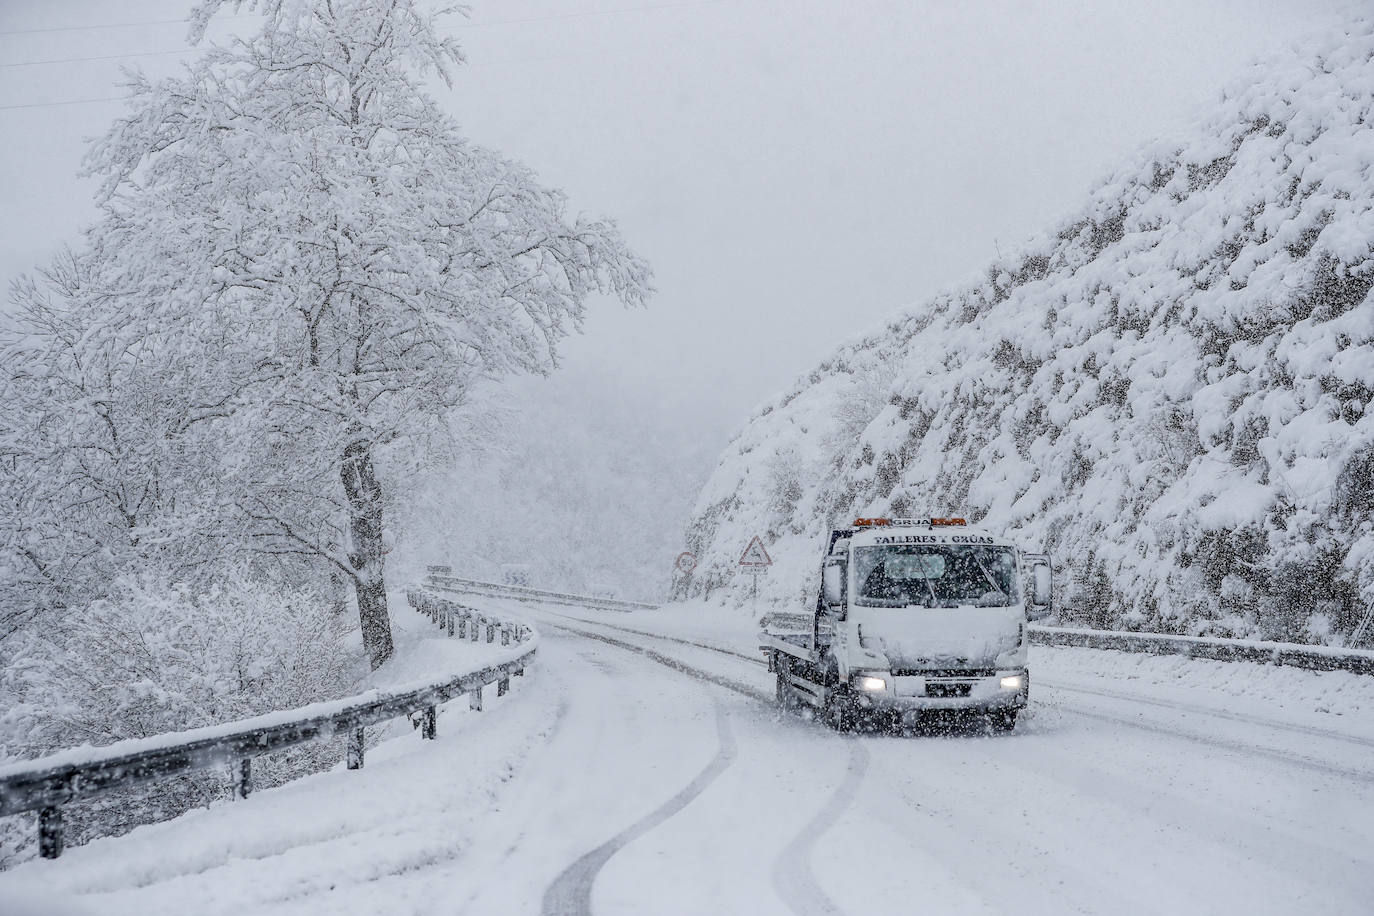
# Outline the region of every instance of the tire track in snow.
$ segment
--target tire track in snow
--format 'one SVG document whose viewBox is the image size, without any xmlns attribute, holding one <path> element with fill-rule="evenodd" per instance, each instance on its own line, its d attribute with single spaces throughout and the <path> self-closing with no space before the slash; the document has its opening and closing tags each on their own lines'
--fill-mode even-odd
<svg viewBox="0 0 1374 916">
<path fill-rule="evenodd" d="M 824 892 L 815 879 L 812 868 L 812 855 L 816 843 L 854 801 L 869 766 L 870 755 L 863 742 L 857 739 L 848 739 L 849 761 L 845 777 L 822 809 L 779 854 L 772 869 L 772 881 L 775 892 L 797 916 L 832 916 L 843 912 Z"/>
<path fill-rule="evenodd" d="M 766 667 L 766 662 L 756 655 L 749 655 L 720 646 L 691 640 L 598 621 L 589 621 L 559 613 L 540 609 L 552 616 L 556 616 L 564 619 L 646 637 L 661 641 L 690 646 L 714 652 L 742 660 L 761 667 Z"/>
<path fill-rule="evenodd" d="M 561 698 L 556 708 L 556 718 L 551 728 L 541 734 L 545 752 L 557 740 L 561 732 L 570 707 L 567 698 Z M 503 846 L 497 864 L 504 864 L 512 858 L 525 840 L 527 831 L 523 828 Z M 480 889 L 474 889 L 458 906 L 457 912 L 465 912 L 478 896 Z M 559 792 L 567 780 L 566 771 L 560 770 L 555 771 L 557 780 L 552 787 L 552 794 Z"/>
<path fill-rule="evenodd" d="M 687 664 L 677 659 L 640 645 L 620 640 L 598 633 L 561 624 L 552 624 L 555 628 L 560 629 L 643 655 L 663 665 L 695 679 L 714 684 L 738 693 L 748 698 L 771 704 L 773 700 L 772 695 L 745 684 L 703 670 Z"/>
<path fill-rule="evenodd" d="M 863 742 L 857 739 L 848 739 L 848 766 L 844 778 L 825 805 L 778 855 L 772 870 L 772 882 L 776 894 L 797 916 L 835 916 L 844 912 L 820 887 L 813 873 L 812 856 L 816 842 L 854 802 L 869 766 L 870 756 Z M 774 701 L 771 696 L 690 666 L 647 648 L 586 631 L 555 624 L 557 628 L 568 629 L 607 643 L 638 652 L 672 668 L 768 703 Z M 761 659 L 718 646 L 596 621 L 594 625 L 666 642 L 708 650 L 743 660 L 759 667 L 767 666 Z M 545 916 L 561 911 L 548 910 L 546 898 Z M 566 910 L 580 915 L 588 910 Z"/>
<path fill-rule="evenodd" d="M 1155 699 L 1108 689 L 1065 685 L 1041 679 L 1039 683 L 1048 689 L 1121 700 L 1214 717 L 1231 721 L 1365 746 L 1374 748 L 1374 740 L 1329 729 L 1279 721 L 1180 701 Z"/>
<path fill-rule="evenodd" d="M 1206 735 L 1169 726 L 1135 720 L 1127 717 L 1105 713 L 1061 702 L 1042 701 L 1048 706 L 1075 715 L 1111 724 L 1122 725 L 1180 740 L 1194 742 L 1217 748 L 1235 751 L 1362 783 L 1374 783 L 1374 772 L 1350 768 L 1317 760 L 1297 754 L 1248 742 L 1233 740 Z"/>
<path fill-rule="evenodd" d="M 657 827 L 678 813 L 697 797 L 730 766 L 737 754 L 737 746 L 723 708 L 717 701 L 714 705 L 719 745 L 716 756 L 698 776 L 668 802 L 573 863 L 560 874 L 545 892 L 542 905 L 543 916 L 591 916 L 591 888 L 599 872 L 620 849 Z"/>
</svg>

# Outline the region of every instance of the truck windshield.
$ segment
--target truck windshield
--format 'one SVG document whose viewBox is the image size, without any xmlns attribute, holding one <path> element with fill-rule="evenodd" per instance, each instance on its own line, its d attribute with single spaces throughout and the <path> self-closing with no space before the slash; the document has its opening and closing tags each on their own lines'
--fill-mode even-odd
<svg viewBox="0 0 1374 916">
<path fill-rule="evenodd" d="M 893 607 L 914 606 L 951 608 L 960 606 L 1003 607 L 1017 603 L 1019 591 L 1016 558 L 1013 550 L 1003 547 L 946 544 L 930 545 L 863 546 L 855 550 L 856 604 L 868 606 Z"/>
</svg>

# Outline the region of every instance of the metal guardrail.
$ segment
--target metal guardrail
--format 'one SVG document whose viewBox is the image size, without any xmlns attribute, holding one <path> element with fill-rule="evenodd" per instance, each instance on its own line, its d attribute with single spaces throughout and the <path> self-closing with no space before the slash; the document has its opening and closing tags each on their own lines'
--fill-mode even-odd
<svg viewBox="0 0 1374 916">
<path fill-rule="evenodd" d="M 436 569 L 447 569 L 447 567 L 429 567 L 430 572 L 426 581 L 435 587 L 455 592 L 477 594 L 492 597 L 504 597 L 527 601 L 536 601 L 623 611 L 644 610 L 657 610 L 661 606 L 653 604 L 554 592 L 520 586 L 506 585 L 462 578 L 435 572 Z"/>
<path fill-rule="evenodd" d="M 399 690 L 369 692 L 359 696 L 153 738 L 132 739 L 89 751 L 72 750 L 0 767 L 0 817 L 38 810 L 40 856 L 57 859 L 63 848 L 61 806 L 133 786 L 223 764 L 235 764 L 235 793 L 245 799 L 252 791 L 252 759 L 269 753 L 347 733 L 347 769 L 363 767 L 365 727 L 418 712 L 423 739 L 436 738 L 438 704 L 468 693 L 472 710 L 482 710 L 482 689 L 495 682 L 499 696 L 508 692 L 510 676 L 522 676 L 537 652 L 537 634 L 527 626 L 486 615 L 446 599 L 411 590 L 408 594 L 410 604 L 453 637 L 526 647 L 515 658 L 474 671 Z"/>
<path fill-rule="evenodd" d="M 1063 645 L 1160 655 L 1179 655 L 1225 661 L 1268 664 L 1320 671 L 1343 671 L 1374 676 L 1374 650 L 1344 649 L 1296 644 L 1134 632 L 1058 627 L 1030 624 L 1031 642 L 1043 645 Z M 617 601 L 458 578 L 447 575 L 448 567 L 430 567 L 428 581 L 446 590 L 533 601 L 540 600 L 587 607 L 606 607 L 616 610 L 639 609 L 658 610 L 659 605 Z M 805 629 L 810 629 L 810 614 L 805 616 Z M 772 617 L 786 616 L 775 612 Z"/>
<path fill-rule="evenodd" d="M 1224 661 L 1239 661 L 1321 671 L 1343 671 L 1374 676 L 1374 651 L 1335 648 L 1231 639 L 1042 626 L 1033 624 L 1030 628 L 1031 642 L 1043 645 L 1064 645 L 1160 655 L 1178 655 Z"/>
</svg>

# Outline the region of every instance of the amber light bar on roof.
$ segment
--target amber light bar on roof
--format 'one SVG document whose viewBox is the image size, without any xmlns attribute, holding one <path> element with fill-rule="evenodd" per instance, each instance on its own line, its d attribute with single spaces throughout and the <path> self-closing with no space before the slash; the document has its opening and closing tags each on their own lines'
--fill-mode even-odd
<svg viewBox="0 0 1374 916">
<path fill-rule="evenodd" d="M 893 519 L 877 517 L 875 518 L 859 518 L 854 521 L 853 527 L 895 526 L 927 526 L 931 527 L 944 526 L 965 526 L 967 523 L 965 519 L 960 517 L 936 518 L 903 518 Z"/>
</svg>

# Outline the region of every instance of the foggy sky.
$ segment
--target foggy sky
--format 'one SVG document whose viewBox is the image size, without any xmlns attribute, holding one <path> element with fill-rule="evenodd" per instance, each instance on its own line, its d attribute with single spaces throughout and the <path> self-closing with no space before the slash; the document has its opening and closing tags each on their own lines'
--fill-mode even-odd
<svg viewBox="0 0 1374 916">
<path fill-rule="evenodd" d="M 568 381 L 603 395 L 618 388 L 660 408 L 660 417 L 719 439 L 836 345 L 940 289 L 961 283 L 990 260 L 1074 209 L 1093 184 L 1140 144 L 1183 128 L 1249 60 L 1339 21 L 1350 0 L 1195 0 L 960 2 L 949 0 L 475 0 L 471 20 L 454 23 L 470 57 L 452 92 L 438 92 L 473 140 L 521 159 L 570 194 L 575 208 L 616 217 L 628 241 L 655 265 L 658 294 L 647 310 L 631 312 L 597 301 L 586 329 L 565 351 Z M 177 54 L 30 66 L 24 61 L 176 50 L 184 46 L 184 26 L 161 25 L 0 35 L 0 281 L 41 264 L 91 216 L 91 182 L 75 179 L 85 138 L 101 132 L 121 106 L 111 102 L 6 109 L 2 106 L 116 96 L 119 65 L 136 64 L 155 76 L 173 71 Z M 179 0 L 121 2 L 7 0 L 0 8 L 0 31 L 175 19 L 190 8 Z M 212 35 L 257 21 L 241 17 L 224 21 Z"/>
</svg>

